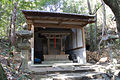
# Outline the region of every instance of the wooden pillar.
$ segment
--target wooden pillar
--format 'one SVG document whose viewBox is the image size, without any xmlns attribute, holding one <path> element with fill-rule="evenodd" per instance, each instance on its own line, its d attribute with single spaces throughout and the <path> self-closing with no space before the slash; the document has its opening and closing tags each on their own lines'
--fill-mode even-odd
<svg viewBox="0 0 120 80">
<path fill-rule="evenodd" d="M 85 39 L 84 28 L 80 28 L 75 31 L 74 29 L 73 41 L 75 43 L 73 45 L 74 49 L 77 48 L 77 49 L 72 52 L 76 55 L 77 59 L 77 62 L 81 64 L 85 64 L 86 62 L 86 57 L 85 44 Z"/>
<path fill-rule="evenodd" d="M 76 28 L 76 49 L 78 46 L 78 32 Z"/>
<path fill-rule="evenodd" d="M 31 39 L 31 59 L 33 65 L 34 63 L 34 27 L 32 23 L 31 25 L 31 30 L 33 34 L 33 37 Z"/>
<path fill-rule="evenodd" d="M 62 41 L 62 37 L 60 38 L 61 42 L 61 53 L 63 50 L 63 46 Z"/>
<path fill-rule="evenodd" d="M 47 42 L 48 40 L 47 44 L 48 42 L 48 55 L 49 53 L 50 49 L 49 51 L 50 47 L 50 39 L 49 36 Z"/>
<path fill-rule="evenodd" d="M 84 28 L 81 28 L 82 32 L 82 37 L 83 43 L 83 47 L 86 48 L 85 39 L 85 35 Z"/>
</svg>

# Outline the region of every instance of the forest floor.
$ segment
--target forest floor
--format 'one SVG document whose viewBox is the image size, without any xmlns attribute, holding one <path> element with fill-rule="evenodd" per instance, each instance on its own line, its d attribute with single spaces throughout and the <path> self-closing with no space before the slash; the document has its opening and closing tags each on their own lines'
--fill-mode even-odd
<svg viewBox="0 0 120 80">
<path fill-rule="evenodd" d="M 28 79 L 26 80 L 30 79 L 34 80 L 35 79 L 31 79 L 34 77 L 30 75 L 32 74 L 28 72 L 29 73 L 23 72 L 21 70 L 21 63 L 20 52 L 14 52 L 14 53 L 9 50 L 9 48 L 3 48 L 5 49 L 1 49 L 0 52 L 0 63 L 2 66 L 4 70 L 8 80 L 17 80 Z M 117 59 L 113 59 L 111 63 L 110 57 L 107 51 L 108 50 L 106 50 L 102 51 L 102 55 L 101 53 L 100 55 L 98 51 L 94 52 L 87 51 L 87 62 L 91 64 L 91 65 L 85 67 L 87 67 L 95 69 L 96 72 L 106 73 L 108 74 L 109 72 L 109 76 L 110 78 L 112 74 L 113 77 L 113 75 L 120 78 L 120 71 L 119 56 Z"/>
<path fill-rule="evenodd" d="M 5 49 L 0 49 L 0 63 L 2 66 L 4 70 L 6 75 L 7 75 L 7 79 L 10 80 L 20 80 L 27 79 L 28 78 L 27 74 L 21 71 L 21 63 L 22 65 L 21 61 L 20 52 L 14 52 L 14 55 L 13 52 L 11 52 L 9 48 L 3 48 Z"/>
</svg>

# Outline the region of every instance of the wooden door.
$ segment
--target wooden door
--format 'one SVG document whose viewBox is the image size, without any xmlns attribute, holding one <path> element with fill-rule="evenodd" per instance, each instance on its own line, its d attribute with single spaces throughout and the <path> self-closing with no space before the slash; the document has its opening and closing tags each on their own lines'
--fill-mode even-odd
<svg viewBox="0 0 120 80">
<path fill-rule="evenodd" d="M 60 39 L 56 39 L 56 43 L 54 40 L 55 39 L 50 39 L 49 44 L 49 54 L 47 55 L 59 55 L 61 51 L 61 46 Z"/>
</svg>

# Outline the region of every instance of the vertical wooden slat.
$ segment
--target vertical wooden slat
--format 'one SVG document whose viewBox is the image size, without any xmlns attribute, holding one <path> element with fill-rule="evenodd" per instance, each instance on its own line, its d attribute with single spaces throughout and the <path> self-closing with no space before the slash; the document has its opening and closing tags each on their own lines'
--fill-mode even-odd
<svg viewBox="0 0 120 80">
<path fill-rule="evenodd" d="M 61 53 L 63 50 L 62 40 L 62 36 L 61 39 Z"/>
<path fill-rule="evenodd" d="M 50 49 L 50 39 L 49 36 L 47 42 L 48 40 L 48 55 L 50 52 L 49 53 Z"/>
<path fill-rule="evenodd" d="M 54 37 L 54 48 L 56 48 L 56 34 Z"/>
<path fill-rule="evenodd" d="M 33 24 L 29 25 L 31 26 L 31 30 L 33 34 L 33 37 L 31 39 L 31 56 L 32 64 L 34 64 L 34 25 Z"/>
<path fill-rule="evenodd" d="M 82 32 L 82 35 L 83 45 L 84 49 L 86 47 L 85 40 L 85 35 L 84 28 L 81 28 Z"/>
<path fill-rule="evenodd" d="M 76 49 L 78 46 L 78 32 L 76 28 Z"/>
</svg>

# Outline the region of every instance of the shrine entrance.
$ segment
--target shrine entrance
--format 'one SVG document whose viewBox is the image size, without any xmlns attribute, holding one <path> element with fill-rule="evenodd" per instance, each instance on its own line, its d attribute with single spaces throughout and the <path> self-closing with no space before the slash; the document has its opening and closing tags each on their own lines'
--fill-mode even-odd
<svg viewBox="0 0 120 80">
<path fill-rule="evenodd" d="M 61 29 L 57 28 L 35 28 L 34 31 L 35 37 L 34 37 L 35 39 L 34 44 L 35 50 L 34 55 L 35 53 L 34 58 L 40 58 L 39 54 L 40 55 L 42 56 L 43 55 L 44 60 L 60 60 L 58 59 L 67 60 L 68 58 L 68 56 L 65 52 L 65 41 L 68 35 L 69 37 L 72 33 L 72 30 L 70 29 L 65 29 L 59 28 Z"/>
</svg>

